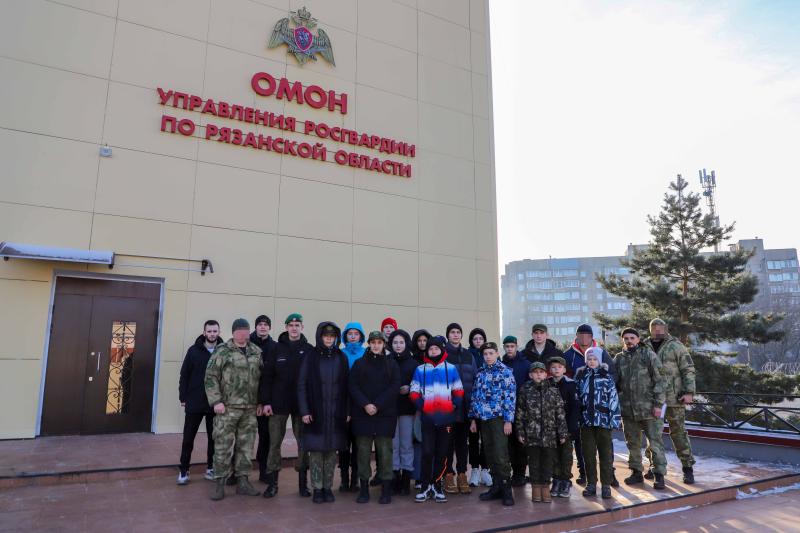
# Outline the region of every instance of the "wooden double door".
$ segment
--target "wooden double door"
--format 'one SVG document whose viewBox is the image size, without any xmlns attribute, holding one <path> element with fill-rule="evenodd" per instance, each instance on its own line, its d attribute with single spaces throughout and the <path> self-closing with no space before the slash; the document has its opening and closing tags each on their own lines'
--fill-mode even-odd
<svg viewBox="0 0 800 533">
<path fill-rule="evenodd" d="M 57 277 L 50 332 L 40 435 L 88 434 L 151 431 L 160 294 L 159 283 L 133 282 L 115 280 Z"/>
</svg>

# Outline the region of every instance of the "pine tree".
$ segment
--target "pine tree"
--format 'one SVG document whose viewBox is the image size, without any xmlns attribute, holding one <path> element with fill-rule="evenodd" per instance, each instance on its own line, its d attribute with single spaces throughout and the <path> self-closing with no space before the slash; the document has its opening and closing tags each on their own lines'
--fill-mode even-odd
<svg viewBox="0 0 800 533">
<path fill-rule="evenodd" d="M 715 253 L 707 251 L 717 248 L 733 234 L 734 224 L 719 226 L 711 215 L 703 215 L 700 205 L 700 195 L 686 191 L 688 184 L 679 174 L 675 182 L 671 182 L 660 213 L 656 216 L 648 216 L 651 240 L 644 249 L 636 251 L 631 258 L 621 260 L 622 265 L 629 269 L 631 276 L 626 278 L 613 274 L 607 276 L 598 274 L 597 279 L 608 292 L 626 298 L 633 303 L 633 310 L 630 316 L 613 317 L 600 313 L 593 314 L 603 328 L 613 330 L 632 325 L 646 331 L 650 319 L 657 316 L 667 321 L 670 332 L 686 344 L 717 343 L 742 339 L 759 344 L 780 339 L 784 333 L 772 327 L 783 318 L 778 314 L 764 314 L 740 310 L 741 306 L 752 302 L 758 291 L 758 279 L 744 268 L 753 252 L 744 250 Z"/>
</svg>

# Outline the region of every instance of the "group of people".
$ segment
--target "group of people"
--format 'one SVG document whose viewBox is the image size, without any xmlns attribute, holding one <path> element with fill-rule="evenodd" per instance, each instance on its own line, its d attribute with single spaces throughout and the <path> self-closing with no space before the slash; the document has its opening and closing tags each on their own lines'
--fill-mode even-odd
<svg viewBox="0 0 800 533">
<path fill-rule="evenodd" d="M 447 502 L 447 494 L 469 494 L 478 484 L 489 486 L 479 499 L 514 505 L 513 487 L 531 483 L 533 502 L 551 502 L 553 497 L 570 497 L 574 453 L 584 497 L 597 496 L 598 465 L 601 497 L 612 498 L 611 488 L 618 485 L 614 475 L 612 430 L 622 427 L 629 452 L 630 476 L 623 481 L 631 486 L 652 478 L 654 489 L 665 489 L 666 460 L 661 432 L 665 419 L 687 483 L 694 483 L 692 451 L 684 425 L 684 405 L 691 403 L 695 391 L 693 362 L 684 345 L 668 334 L 665 321 L 655 318 L 650 324 L 650 337 L 643 342 L 637 330 L 627 327 L 621 334 L 624 349 L 613 358 L 594 340 L 591 326 L 579 325 L 573 345 L 563 353 L 548 336 L 546 324 L 534 324 L 530 341 L 520 350 L 516 337 L 504 337 L 501 350 L 479 327 L 469 332 L 467 348 L 462 345 L 463 330 L 458 323 L 448 324 L 442 337 L 420 328 L 411 335 L 389 316 L 368 336 L 359 322 L 348 323 L 343 329 L 328 320 L 317 325 L 314 346 L 305 338 L 303 316 L 292 312 L 276 342 L 271 336 L 272 321 L 265 314 L 256 318 L 254 332 L 244 318 L 233 321 L 231 340 L 223 343 L 217 321 L 207 320 L 202 334 L 188 350 L 180 372 L 179 396 L 186 413 L 178 485 L 187 484 L 194 439 L 204 417 L 208 436 L 206 479 L 214 481 L 211 500 L 224 499 L 226 484 L 236 485 L 236 494 L 276 496 L 282 463 L 281 448 L 290 418 L 297 446 L 298 493 L 318 503 L 334 502 L 333 479 L 337 464 L 341 471 L 340 492 L 357 492 L 357 503 L 370 501 L 370 486 L 381 486 L 379 503 L 390 504 L 393 495 L 410 495 L 412 479 L 416 490 L 415 502 Z M 256 434 L 259 480 L 267 485 L 262 493 L 249 480 Z M 648 472 L 643 469 L 642 433 L 647 437 Z M 374 448 L 376 462 L 374 478 L 371 459 Z"/>
</svg>

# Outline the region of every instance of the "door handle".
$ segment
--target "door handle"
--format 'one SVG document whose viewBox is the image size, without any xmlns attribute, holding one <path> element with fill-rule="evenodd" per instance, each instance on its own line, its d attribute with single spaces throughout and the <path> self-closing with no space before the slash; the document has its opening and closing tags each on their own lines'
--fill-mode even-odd
<svg viewBox="0 0 800 533">
<path fill-rule="evenodd" d="M 97 356 L 96 369 L 96 373 L 99 373 L 100 361 L 101 356 L 101 352 L 97 351 L 99 352 L 90 352 L 89 356 Z"/>
</svg>

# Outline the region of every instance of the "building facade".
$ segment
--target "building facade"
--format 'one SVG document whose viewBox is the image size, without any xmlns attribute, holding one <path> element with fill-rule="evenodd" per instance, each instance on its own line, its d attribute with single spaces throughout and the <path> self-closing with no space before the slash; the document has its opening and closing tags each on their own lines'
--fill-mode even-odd
<svg viewBox="0 0 800 533">
<path fill-rule="evenodd" d="M 310 339 L 319 320 L 358 321 L 375 330 L 384 316 L 392 316 L 408 331 L 422 326 L 440 333 L 448 322 L 459 321 L 466 328 L 482 325 L 493 338 L 500 333 L 488 22 L 488 7 L 483 0 L 457 2 L 240 0 L 16 0 L 0 7 L 0 161 L 0 238 L 10 259 L 0 262 L 0 333 L 6 341 L 0 349 L 0 400 L 14 407 L 4 413 L 0 438 L 122 431 L 180 432 L 183 416 L 177 395 L 178 372 L 187 347 L 201 333 L 204 320 L 217 318 L 227 339 L 233 319 L 269 314 L 276 338 L 288 313 L 302 312 Z"/>
<path fill-rule="evenodd" d="M 630 275 L 628 269 L 621 265 L 620 260 L 629 257 L 645 245 L 630 245 L 625 256 L 555 259 L 543 259 L 515 261 L 507 264 L 501 281 L 503 317 L 503 333 L 516 335 L 521 339 L 529 339 L 531 325 L 535 323 L 547 323 L 551 338 L 560 343 L 572 342 L 577 325 L 584 323 L 592 325 L 596 336 L 615 343 L 618 339 L 615 332 L 604 332 L 593 317 L 593 313 L 600 312 L 613 316 L 621 316 L 631 313 L 631 302 L 605 291 L 595 277 L 596 274 L 616 274 L 624 278 Z M 800 284 L 796 249 L 765 249 L 762 238 L 739 240 L 730 250 L 743 249 L 754 251 L 746 268 L 759 279 L 759 293 L 749 308 L 770 312 L 780 312 L 800 305 Z"/>
</svg>

